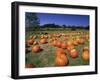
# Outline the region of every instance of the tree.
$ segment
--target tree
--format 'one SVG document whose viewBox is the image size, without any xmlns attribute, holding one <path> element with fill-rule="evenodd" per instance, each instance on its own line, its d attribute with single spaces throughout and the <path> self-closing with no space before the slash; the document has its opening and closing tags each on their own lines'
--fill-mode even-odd
<svg viewBox="0 0 100 81">
<path fill-rule="evenodd" d="M 62 26 L 58 25 L 57 25 L 53 23 L 51 24 L 52 23 L 48 24 L 45 24 L 41 27 L 46 28 L 60 28 Z"/>
<path fill-rule="evenodd" d="M 63 28 L 66 28 L 66 25 L 62 25 Z"/>
<path fill-rule="evenodd" d="M 38 27 L 40 23 L 39 19 L 36 14 L 37 13 L 32 13 L 26 12 L 25 17 L 25 26 L 28 27 Z"/>
</svg>

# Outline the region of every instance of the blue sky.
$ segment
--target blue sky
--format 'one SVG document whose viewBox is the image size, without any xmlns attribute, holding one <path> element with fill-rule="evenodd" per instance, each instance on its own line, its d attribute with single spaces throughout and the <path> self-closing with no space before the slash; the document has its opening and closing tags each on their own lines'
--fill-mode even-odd
<svg viewBox="0 0 100 81">
<path fill-rule="evenodd" d="M 89 16 L 87 15 L 79 15 L 65 14 L 55 14 L 41 13 L 37 13 L 37 15 L 40 21 L 40 25 L 48 24 L 52 24 L 53 23 L 59 25 L 70 25 L 73 26 L 71 25 L 80 26 L 88 26 L 89 24 Z"/>
</svg>

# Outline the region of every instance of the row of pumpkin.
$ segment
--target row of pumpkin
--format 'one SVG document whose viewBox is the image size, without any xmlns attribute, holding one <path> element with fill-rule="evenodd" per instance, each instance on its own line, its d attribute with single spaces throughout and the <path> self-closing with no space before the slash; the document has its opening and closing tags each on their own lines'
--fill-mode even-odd
<svg viewBox="0 0 100 81">
<path fill-rule="evenodd" d="M 70 56 L 74 59 L 78 57 L 79 56 L 79 52 L 75 49 L 75 46 L 82 45 L 84 45 L 86 41 L 89 41 L 89 36 L 88 34 L 84 35 L 84 38 L 82 38 L 76 35 L 76 37 L 74 37 L 74 39 L 69 40 L 68 36 L 67 35 L 63 33 L 64 34 L 55 34 L 51 35 L 47 34 L 48 35 L 33 36 L 32 35 L 28 38 L 26 42 L 26 46 L 32 46 L 31 50 L 34 54 L 38 54 L 36 53 L 41 52 L 42 46 L 41 48 L 41 44 L 48 44 L 48 46 L 52 46 L 57 47 L 55 53 L 56 58 L 55 59 L 55 65 L 59 66 L 63 66 L 68 65 L 69 62 L 68 57 L 65 51 L 64 51 L 65 49 L 69 52 Z M 82 60 L 87 61 L 89 61 L 90 57 L 89 48 L 90 47 L 86 46 L 83 48 L 83 51 L 81 55 L 82 59 Z M 31 65 L 27 65 L 25 66 L 29 68 Z M 61 37 L 65 38 L 64 39 L 62 42 Z M 34 40 L 38 39 L 38 42 Z M 27 49 L 26 50 L 27 52 Z"/>
</svg>

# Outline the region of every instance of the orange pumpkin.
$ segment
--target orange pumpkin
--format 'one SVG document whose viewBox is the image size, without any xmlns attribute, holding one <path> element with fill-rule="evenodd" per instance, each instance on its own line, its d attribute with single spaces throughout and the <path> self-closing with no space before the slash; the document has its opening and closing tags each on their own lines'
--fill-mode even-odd
<svg viewBox="0 0 100 81">
<path fill-rule="evenodd" d="M 71 51 L 70 49 L 70 56 L 73 58 L 79 57 L 77 56 L 79 55 L 77 50 L 76 49 L 72 49 Z"/>
<path fill-rule="evenodd" d="M 84 44 L 85 42 L 85 40 L 83 39 L 81 39 L 77 42 L 80 44 Z"/>
<path fill-rule="evenodd" d="M 60 66 L 64 66 L 68 64 L 68 58 L 65 54 L 61 54 L 61 55 L 56 57 L 55 61 L 55 65 Z"/>
<path fill-rule="evenodd" d="M 61 41 L 57 41 L 56 45 L 57 47 L 61 47 L 61 43 L 62 45 Z"/>
<path fill-rule="evenodd" d="M 67 47 L 67 43 L 65 42 L 64 42 L 61 44 L 61 48 L 66 48 Z"/>
<path fill-rule="evenodd" d="M 68 58 L 65 52 L 63 55 L 62 53 L 59 57 L 65 61 L 65 62 L 68 61 Z"/>
<path fill-rule="evenodd" d="M 41 38 L 40 43 L 43 44 L 47 43 L 46 39 L 42 39 Z"/>
<path fill-rule="evenodd" d="M 84 51 L 82 54 L 82 59 L 85 61 L 89 61 L 90 55 L 88 51 Z"/>
<path fill-rule="evenodd" d="M 71 41 L 67 41 L 67 46 L 69 46 L 73 45 L 73 42 Z"/>
<path fill-rule="evenodd" d="M 32 48 L 32 52 L 35 52 L 36 53 L 40 51 L 41 49 L 39 45 L 34 46 Z"/>
<path fill-rule="evenodd" d="M 76 41 L 79 45 L 80 39 L 81 38 L 78 38 L 77 37 Z"/>
<path fill-rule="evenodd" d="M 56 46 L 57 44 L 57 40 L 54 40 L 52 43 L 53 46 Z"/>
<path fill-rule="evenodd" d="M 28 38 L 27 43 L 28 45 L 32 45 L 34 41 L 35 40 L 29 39 Z"/>
<path fill-rule="evenodd" d="M 56 51 L 56 56 L 60 56 L 61 54 L 65 54 L 64 50 L 61 48 L 57 48 Z"/>
</svg>

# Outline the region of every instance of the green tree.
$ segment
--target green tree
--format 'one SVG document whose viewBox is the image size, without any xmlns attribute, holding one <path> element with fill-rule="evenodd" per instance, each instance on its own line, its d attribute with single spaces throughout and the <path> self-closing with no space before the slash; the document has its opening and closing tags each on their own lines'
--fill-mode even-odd
<svg viewBox="0 0 100 81">
<path fill-rule="evenodd" d="M 25 26 L 28 27 L 34 27 L 32 28 L 37 27 L 38 27 L 40 23 L 39 19 L 36 14 L 37 13 L 34 13 L 26 12 L 25 17 Z"/>
</svg>

